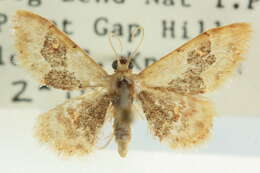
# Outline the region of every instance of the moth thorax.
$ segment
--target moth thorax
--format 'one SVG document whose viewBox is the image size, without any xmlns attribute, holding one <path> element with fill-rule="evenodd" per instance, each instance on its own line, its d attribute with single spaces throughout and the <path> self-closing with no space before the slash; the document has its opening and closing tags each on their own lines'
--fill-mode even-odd
<svg viewBox="0 0 260 173">
<path fill-rule="evenodd" d="M 119 79 L 116 81 L 116 85 L 115 96 L 113 102 L 113 104 L 121 113 L 120 113 L 121 115 L 124 110 L 125 113 L 122 114 L 128 114 L 130 114 L 131 113 L 126 111 L 130 111 L 130 108 L 133 100 L 132 91 L 132 85 L 130 80 L 126 79 Z"/>
<path fill-rule="evenodd" d="M 118 79 L 116 85 L 118 89 L 123 88 L 129 88 L 130 87 L 132 82 L 129 80 L 125 78 L 121 79 Z"/>
</svg>

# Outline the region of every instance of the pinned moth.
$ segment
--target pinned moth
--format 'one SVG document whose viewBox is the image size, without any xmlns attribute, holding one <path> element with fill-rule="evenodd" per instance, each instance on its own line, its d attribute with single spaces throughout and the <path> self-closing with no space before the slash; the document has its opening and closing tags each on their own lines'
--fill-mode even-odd
<svg viewBox="0 0 260 173">
<path fill-rule="evenodd" d="M 232 74 L 243 59 L 242 56 L 246 51 L 251 30 L 249 24 L 243 23 L 237 23 L 209 30 L 203 33 L 148 67 L 138 74 L 132 74 L 131 56 L 127 57 L 120 56 L 113 62 L 114 74 L 109 75 L 83 50 L 72 41 L 51 22 L 35 14 L 25 11 L 17 11 L 13 18 L 13 22 L 15 33 L 17 57 L 23 67 L 30 71 L 33 76 L 43 85 L 65 90 L 75 90 L 92 88 L 92 90 L 81 96 L 69 100 L 46 113 L 40 116 L 37 122 L 37 137 L 42 141 L 47 143 L 61 153 L 70 155 L 79 154 L 87 154 L 95 149 L 100 131 L 107 119 L 108 112 L 113 115 L 113 135 L 118 146 L 118 151 L 121 157 L 126 157 L 128 149 L 128 145 L 131 139 L 131 125 L 133 121 L 133 103 L 140 104 L 142 108 L 152 133 L 162 142 L 173 148 L 186 148 L 204 142 L 210 134 L 215 113 L 211 102 L 201 95 L 216 89 Z"/>
</svg>

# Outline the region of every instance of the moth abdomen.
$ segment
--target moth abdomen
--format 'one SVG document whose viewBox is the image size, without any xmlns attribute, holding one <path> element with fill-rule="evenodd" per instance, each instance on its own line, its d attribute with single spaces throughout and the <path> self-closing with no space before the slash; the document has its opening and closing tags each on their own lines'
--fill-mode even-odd
<svg viewBox="0 0 260 173">
<path fill-rule="evenodd" d="M 130 143 L 131 137 L 131 128 L 130 125 L 132 124 L 127 121 L 123 121 L 120 119 L 116 118 L 113 125 L 114 131 L 115 139 L 118 145 L 118 153 L 119 153 L 121 157 L 126 157 L 128 150 L 128 144 Z"/>
</svg>

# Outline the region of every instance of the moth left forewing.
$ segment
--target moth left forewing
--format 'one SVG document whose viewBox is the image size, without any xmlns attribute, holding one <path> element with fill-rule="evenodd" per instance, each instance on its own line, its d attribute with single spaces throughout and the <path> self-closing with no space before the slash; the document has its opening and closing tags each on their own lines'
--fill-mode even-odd
<svg viewBox="0 0 260 173">
<path fill-rule="evenodd" d="M 41 84 L 60 89 L 69 90 L 83 89 L 90 86 L 108 86 L 107 77 L 107 73 L 103 70 L 101 66 L 94 62 L 92 58 L 82 49 L 60 30 L 50 21 L 40 16 L 27 11 L 17 11 L 12 19 L 15 39 L 15 44 L 17 51 L 17 58 L 18 62 L 32 74 L 34 78 L 40 82 Z"/>
<path fill-rule="evenodd" d="M 186 148 L 191 147 L 197 144 L 203 143 L 209 136 L 211 131 L 213 118 L 215 114 L 212 104 L 206 99 L 202 97 L 186 96 L 175 94 L 171 92 L 164 92 L 156 90 L 150 89 L 144 89 L 138 94 L 138 98 L 141 102 L 142 106 L 144 112 L 151 131 L 154 136 L 158 137 L 160 141 L 168 145 L 173 148 Z"/>
<path fill-rule="evenodd" d="M 62 155 L 82 155 L 87 154 L 94 150 L 97 143 L 100 131 L 107 119 L 107 111 L 111 101 L 112 96 L 108 94 L 104 89 L 96 89 L 91 90 L 86 94 L 82 96 L 71 99 L 44 114 L 40 116 L 37 122 L 36 129 L 36 137 L 40 139 L 40 141 L 48 144 Z"/>
<path fill-rule="evenodd" d="M 247 51 L 249 37 L 251 32 L 250 25 L 245 23 L 238 23 L 229 25 L 209 30 L 193 39 L 174 51 L 165 56 L 147 68 L 138 75 L 139 80 L 142 81 L 143 85 L 151 87 L 167 88 L 167 89 L 183 95 L 190 95 L 205 93 L 213 90 L 225 81 L 225 79 L 233 73 L 243 58 L 242 55 Z"/>
</svg>

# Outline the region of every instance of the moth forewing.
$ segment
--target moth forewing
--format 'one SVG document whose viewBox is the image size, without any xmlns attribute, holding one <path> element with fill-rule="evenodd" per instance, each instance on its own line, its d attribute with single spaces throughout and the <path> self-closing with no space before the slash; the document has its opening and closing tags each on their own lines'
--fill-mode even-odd
<svg viewBox="0 0 260 173">
<path fill-rule="evenodd" d="M 82 89 L 88 87 L 99 86 L 103 86 L 107 87 L 108 83 L 107 74 L 102 68 L 89 57 L 89 55 L 70 39 L 51 22 L 48 20 L 38 15 L 25 11 L 17 11 L 12 20 L 15 39 L 15 44 L 17 51 L 17 58 L 21 65 L 29 71 L 41 84 L 60 89 L 69 90 Z"/>
<path fill-rule="evenodd" d="M 209 30 L 193 39 L 174 51 L 165 56 L 147 68 L 138 75 L 143 84 L 150 87 L 155 87 L 166 88 L 182 95 L 193 95 L 205 93 L 213 90 L 223 83 L 235 70 L 243 58 L 242 57 L 245 52 L 246 52 L 251 31 L 250 25 L 246 23 L 237 23 L 229 25 Z"/>
</svg>

